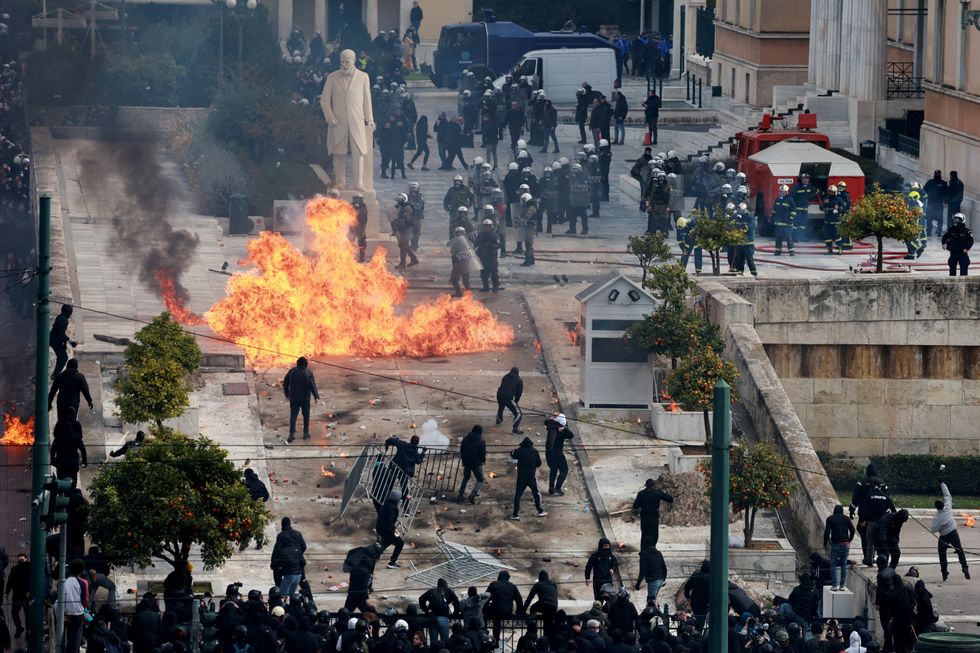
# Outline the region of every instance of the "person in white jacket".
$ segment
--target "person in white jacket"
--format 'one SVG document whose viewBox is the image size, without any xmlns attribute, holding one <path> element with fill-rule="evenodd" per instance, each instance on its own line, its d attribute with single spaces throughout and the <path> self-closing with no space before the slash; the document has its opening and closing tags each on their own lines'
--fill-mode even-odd
<svg viewBox="0 0 980 653">
<path fill-rule="evenodd" d="M 952 512 L 952 497 L 945 482 L 941 480 L 940 487 L 944 499 L 935 501 L 936 513 L 931 522 L 930 530 L 939 534 L 938 543 L 938 552 L 943 582 L 947 580 L 948 572 L 947 549 L 951 547 L 956 551 L 965 579 L 971 579 L 966 558 L 957 529 L 957 524 Z"/>
</svg>

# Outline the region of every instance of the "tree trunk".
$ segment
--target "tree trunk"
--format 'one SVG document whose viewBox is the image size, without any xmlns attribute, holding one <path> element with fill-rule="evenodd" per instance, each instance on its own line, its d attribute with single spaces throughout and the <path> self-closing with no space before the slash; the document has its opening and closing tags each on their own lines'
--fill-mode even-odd
<svg viewBox="0 0 980 653">
<path fill-rule="evenodd" d="M 712 271 L 713 276 L 720 276 L 720 250 L 710 250 L 709 255 L 711 259 Z"/>
<path fill-rule="evenodd" d="M 881 235 L 877 235 L 877 251 L 876 272 L 881 273 L 883 270 L 883 239 Z"/>
<path fill-rule="evenodd" d="M 674 357 L 672 357 L 671 362 L 671 370 L 676 369 L 678 362 L 678 358 Z"/>
<path fill-rule="evenodd" d="M 703 416 L 705 431 L 706 441 L 705 439 L 706 448 L 710 451 L 712 441 L 711 424 L 711 418 L 708 410 L 703 410 Z"/>
<path fill-rule="evenodd" d="M 744 536 L 745 534 L 745 546 L 747 550 L 752 542 L 754 531 L 754 525 L 757 509 L 754 507 L 746 510 L 746 518 Z"/>
</svg>

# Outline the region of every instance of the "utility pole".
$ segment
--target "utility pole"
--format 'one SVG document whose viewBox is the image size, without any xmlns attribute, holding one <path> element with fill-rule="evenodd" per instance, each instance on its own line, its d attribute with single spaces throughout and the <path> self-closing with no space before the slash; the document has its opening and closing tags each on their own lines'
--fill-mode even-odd
<svg viewBox="0 0 980 653">
<path fill-rule="evenodd" d="M 50 258 L 50 197 L 43 193 L 39 198 L 38 241 L 38 262 L 37 267 L 38 289 L 36 308 L 35 397 L 34 413 L 35 421 L 32 463 L 32 498 L 30 565 L 30 596 L 28 620 L 29 627 L 28 646 L 29 653 L 43 653 L 44 636 L 45 597 L 47 593 L 45 567 L 45 541 L 46 531 L 42 528 L 40 519 L 45 509 L 44 502 L 40 500 L 50 465 L 48 434 L 49 418 L 47 399 L 48 389 Z"/>
<path fill-rule="evenodd" d="M 728 622 L 729 602 L 728 598 L 729 492 L 730 392 L 730 386 L 721 378 L 714 387 L 711 475 L 710 583 L 709 604 L 709 653 L 728 653 Z"/>
</svg>

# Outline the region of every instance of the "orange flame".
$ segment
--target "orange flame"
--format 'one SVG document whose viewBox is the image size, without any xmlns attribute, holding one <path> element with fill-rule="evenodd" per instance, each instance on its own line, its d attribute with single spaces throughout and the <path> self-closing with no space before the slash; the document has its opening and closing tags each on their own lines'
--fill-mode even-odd
<svg viewBox="0 0 980 653">
<path fill-rule="evenodd" d="M 386 252 L 380 248 L 366 264 L 357 263 L 355 249 L 346 236 L 356 217 L 350 204 L 331 198 L 318 198 L 307 203 L 306 217 L 313 239 L 310 256 L 304 255 L 279 234 L 263 232 L 248 244 L 247 262 L 256 268 L 251 274 L 235 274 L 228 282 L 228 296 L 214 305 L 205 317 L 212 330 L 242 345 L 251 364 L 272 365 L 290 362 L 299 353 L 318 355 L 403 356 L 421 357 L 503 349 L 514 341 L 513 328 L 498 322 L 488 309 L 469 294 L 458 300 L 443 294 L 433 301 L 420 304 L 408 316 L 396 314 L 396 307 L 404 301 L 408 282 L 386 270 Z"/>
<path fill-rule="evenodd" d="M 974 516 L 970 514 L 964 513 L 960 515 L 964 518 L 964 525 L 973 528 L 976 524 L 976 520 Z"/>
<path fill-rule="evenodd" d="M 578 345 L 582 334 L 582 329 L 581 318 L 578 317 L 575 324 L 571 329 L 566 329 L 565 334 L 571 345 L 576 346 Z"/>
<path fill-rule="evenodd" d="M 542 345 L 540 341 L 541 340 L 536 339 L 533 341 L 533 345 L 538 354 L 542 353 Z"/>
<path fill-rule="evenodd" d="M 492 479 L 495 478 L 496 478 L 497 474 L 496 473 L 491 471 L 491 472 L 488 473 L 488 477 Z"/>
<path fill-rule="evenodd" d="M 670 412 L 682 412 L 682 409 L 666 390 L 663 390 L 661 393 L 663 400 L 670 400 L 669 409 Z"/>
<path fill-rule="evenodd" d="M 321 464 L 320 471 L 322 476 L 325 477 L 334 477 L 337 475 L 332 471 L 328 470 L 322 465 Z"/>
<path fill-rule="evenodd" d="M 0 440 L 0 445 L 6 445 L 10 446 L 21 445 L 32 445 L 34 442 L 34 418 L 33 416 L 24 421 L 19 417 L 8 414 L 4 414 L 3 418 L 4 430 L 5 434 Z"/>
<path fill-rule="evenodd" d="M 201 316 L 192 312 L 184 305 L 184 301 L 178 292 L 172 272 L 165 270 L 157 270 L 154 275 L 159 286 L 164 305 L 178 323 L 190 326 L 206 325 L 205 319 Z"/>
</svg>

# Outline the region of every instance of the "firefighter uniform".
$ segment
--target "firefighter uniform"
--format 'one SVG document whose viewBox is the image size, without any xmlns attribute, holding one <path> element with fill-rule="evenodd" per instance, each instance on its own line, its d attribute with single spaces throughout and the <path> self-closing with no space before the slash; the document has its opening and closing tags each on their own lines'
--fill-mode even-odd
<svg viewBox="0 0 980 653">
<path fill-rule="evenodd" d="M 783 242 L 785 241 L 790 256 L 795 256 L 794 223 L 794 214 L 796 207 L 794 200 L 787 190 L 776 199 L 773 209 L 773 221 L 775 229 L 775 256 L 781 256 Z"/>
<path fill-rule="evenodd" d="M 756 221 L 755 215 L 745 208 L 738 211 L 734 217 L 735 222 L 744 232 L 742 239 L 735 247 L 735 252 L 733 269 L 737 274 L 742 274 L 746 265 L 753 276 L 757 276 L 757 272 L 754 257 Z"/>
<path fill-rule="evenodd" d="M 839 222 L 843 220 L 846 215 L 850 212 L 852 205 L 852 200 L 845 182 L 842 181 L 837 183 L 838 189 L 838 193 L 842 206 Z M 841 251 L 849 251 L 853 249 L 853 242 L 850 238 L 839 234 L 839 238 Z"/>
<path fill-rule="evenodd" d="M 818 192 L 816 188 L 808 183 L 805 183 L 801 180 L 794 184 L 790 191 L 795 206 L 793 218 L 794 242 L 800 242 L 804 239 L 807 226 L 809 204 Z"/>
<path fill-rule="evenodd" d="M 697 275 L 701 273 L 703 259 L 702 248 L 696 245 L 696 241 L 694 231 L 696 224 L 696 218 L 688 218 L 680 217 L 677 221 L 677 240 L 682 253 L 681 258 L 681 264 L 685 271 L 690 256 L 693 251 L 695 271 Z"/>
<path fill-rule="evenodd" d="M 827 255 L 833 255 L 835 248 L 840 248 L 840 242 L 838 234 L 838 228 L 839 222 L 842 212 L 843 205 L 837 193 L 832 190 L 823 200 L 824 221 L 823 228 L 824 242 L 827 248 Z"/>
<path fill-rule="evenodd" d="M 917 188 L 913 188 L 906 196 L 905 201 L 910 210 L 918 213 L 918 223 L 920 228 L 918 236 L 914 239 L 905 242 L 908 253 L 905 258 L 909 260 L 919 258 L 925 250 L 927 241 L 926 230 L 926 220 L 923 209 L 924 207 L 924 199 L 921 193 Z"/>
</svg>

